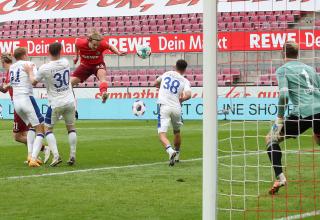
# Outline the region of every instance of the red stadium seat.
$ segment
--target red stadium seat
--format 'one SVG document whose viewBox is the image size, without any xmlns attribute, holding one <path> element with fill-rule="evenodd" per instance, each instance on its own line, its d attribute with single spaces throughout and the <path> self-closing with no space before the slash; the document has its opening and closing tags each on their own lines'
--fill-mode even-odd
<svg viewBox="0 0 320 220">
<path fill-rule="evenodd" d="M 173 32 L 174 30 L 174 26 L 173 25 L 169 25 L 168 27 L 167 25 L 167 32 Z"/>
<path fill-rule="evenodd" d="M 157 23 L 158 26 L 165 25 L 165 21 L 163 20 L 158 20 Z M 172 24 L 172 23 L 171 19 L 169 22 L 167 19 L 166 24 L 167 22 Z"/>
<path fill-rule="evenodd" d="M 175 32 L 182 32 L 183 28 L 183 26 L 181 25 L 176 25 L 174 29 Z"/>
<path fill-rule="evenodd" d="M 78 23 L 78 28 L 85 28 L 85 26 L 83 22 L 79 22 L 81 23 Z"/>
<path fill-rule="evenodd" d="M 158 31 L 160 33 L 162 33 L 166 31 L 166 27 L 167 26 L 162 25 L 164 26 L 159 26 Z M 169 26 L 172 27 L 172 30 L 170 31 L 169 29 L 167 30 L 168 32 L 172 32 L 173 30 L 173 26 Z"/>
<path fill-rule="evenodd" d="M 150 28 L 150 32 L 155 33 L 159 32 L 158 31 L 158 30 L 157 26 L 151 26 Z"/>
</svg>

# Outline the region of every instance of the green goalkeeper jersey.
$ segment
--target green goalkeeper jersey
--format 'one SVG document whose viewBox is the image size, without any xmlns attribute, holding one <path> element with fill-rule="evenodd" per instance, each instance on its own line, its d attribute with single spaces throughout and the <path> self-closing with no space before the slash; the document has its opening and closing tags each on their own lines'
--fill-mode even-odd
<svg viewBox="0 0 320 220">
<path fill-rule="evenodd" d="M 313 68 L 301 62 L 297 61 L 291 61 L 278 68 L 276 72 L 280 94 L 279 103 L 278 105 L 279 107 L 278 115 L 283 116 L 286 108 L 286 104 L 287 97 L 293 106 L 293 110 L 292 114 L 296 116 L 304 118 L 315 114 L 320 113 L 320 77 Z"/>
</svg>

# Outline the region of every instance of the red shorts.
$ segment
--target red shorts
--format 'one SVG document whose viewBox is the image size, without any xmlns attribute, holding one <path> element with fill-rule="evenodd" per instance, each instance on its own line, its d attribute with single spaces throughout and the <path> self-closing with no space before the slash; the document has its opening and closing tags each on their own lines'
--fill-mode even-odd
<svg viewBox="0 0 320 220">
<path fill-rule="evenodd" d="M 97 76 L 97 74 L 98 70 L 102 69 L 106 71 L 106 66 L 104 62 L 96 65 L 90 65 L 80 64 L 80 66 L 78 66 L 74 72 L 73 71 L 72 77 L 76 77 L 80 79 L 81 83 L 83 82 L 93 74 L 96 76 Z"/>
<path fill-rule="evenodd" d="M 14 116 L 13 131 L 14 133 L 25 132 L 29 130 L 29 128 L 19 116 L 14 110 Z"/>
</svg>

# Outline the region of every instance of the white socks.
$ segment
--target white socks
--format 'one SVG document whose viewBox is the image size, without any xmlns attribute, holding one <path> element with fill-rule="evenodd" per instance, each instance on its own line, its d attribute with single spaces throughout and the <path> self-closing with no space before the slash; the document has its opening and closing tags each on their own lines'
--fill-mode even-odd
<svg viewBox="0 0 320 220">
<path fill-rule="evenodd" d="M 70 157 L 75 157 L 76 153 L 77 136 L 77 135 L 75 130 L 72 130 L 68 132 L 68 136 L 70 147 Z"/>
<path fill-rule="evenodd" d="M 30 128 L 27 134 L 27 144 L 28 152 L 28 156 L 31 156 L 32 155 L 33 147 L 34 142 L 36 134 L 34 129 L 32 128 Z"/>
<path fill-rule="evenodd" d="M 53 133 L 51 132 L 47 132 L 46 135 L 46 139 L 48 143 L 49 147 L 53 154 L 54 158 L 58 158 L 59 156 L 59 154 L 57 146 L 56 139 Z"/>
<path fill-rule="evenodd" d="M 175 152 L 171 146 L 172 145 L 168 145 L 166 148 L 166 152 L 170 155 L 174 153 Z"/>
<path fill-rule="evenodd" d="M 42 145 L 42 141 L 44 137 L 45 136 L 41 133 L 37 134 L 37 135 L 34 141 L 32 155 L 32 159 L 35 160 L 36 160 L 41 149 Z"/>
<path fill-rule="evenodd" d="M 286 182 L 286 178 L 284 174 L 282 172 L 278 177 L 280 181 L 280 182 L 285 183 Z"/>
</svg>

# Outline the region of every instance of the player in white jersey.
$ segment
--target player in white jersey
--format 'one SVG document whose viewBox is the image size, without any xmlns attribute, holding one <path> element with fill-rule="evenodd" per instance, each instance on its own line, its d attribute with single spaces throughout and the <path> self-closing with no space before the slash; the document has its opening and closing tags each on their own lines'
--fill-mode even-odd
<svg viewBox="0 0 320 220">
<path fill-rule="evenodd" d="M 46 138 L 54 156 L 53 160 L 50 166 L 55 166 L 62 162 L 58 152 L 56 139 L 53 133 L 54 124 L 58 121 L 61 116 L 63 117 L 68 131 L 68 136 L 70 147 L 70 157 L 67 163 L 72 166 L 75 163 L 77 135 L 75 129 L 75 100 L 70 81 L 70 67 L 68 61 L 60 56 L 62 48 L 62 44 L 57 42 L 49 45 L 49 52 L 50 62 L 41 66 L 35 75 L 31 66 L 26 66 L 26 69 L 29 74 L 30 79 L 33 85 L 34 85 L 43 80 L 47 89 L 49 105 L 50 105 L 46 114 L 45 121 Z"/>
<path fill-rule="evenodd" d="M 42 145 L 42 141 L 44 137 L 44 130 L 43 123 L 44 119 L 35 100 L 33 96 L 33 88 L 30 80 L 28 74 L 24 70 L 25 64 L 34 66 L 31 70 L 32 72 L 36 72 L 36 68 L 34 64 L 28 61 L 27 52 L 26 48 L 18 47 L 14 52 L 14 56 L 17 62 L 11 65 L 9 70 L 10 78 L 10 85 L 13 90 L 13 102 L 14 108 L 16 112 L 24 122 L 25 124 L 30 126 L 35 129 L 36 133 L 36 137 L 31 139 L 27 139 L 28 145 L 28 162 L 30 167 L 37 167 L 41 165 L 42 161 L 38 159 L 38 155 L 41 149 Z"/>
<path fill-rule="evenodd" d="M 187 79 L 182 76 L 185 72 L 187 67 L 187 62 L 184 60 L 178 60 L 176 63 L 176 71 L 169 71 L 165 73 L 161 76 L 156 79 L 155 86 L 159 88 L 158 107 L 158 132 L 160 140 L 166 151 L 169 155 L 169 166 L 173 166 L 179 159 L 181 141 L 180 128 L 183 124 L 182 119 L 181 106 L 182 102 L 191 99 L 191 90 L 190 83 Z M 167 137 L 167 131 L 171 121 L 173 127 L 174 137 L 174 145 L 175 149 L 173 149 Z"/>
</svg>

